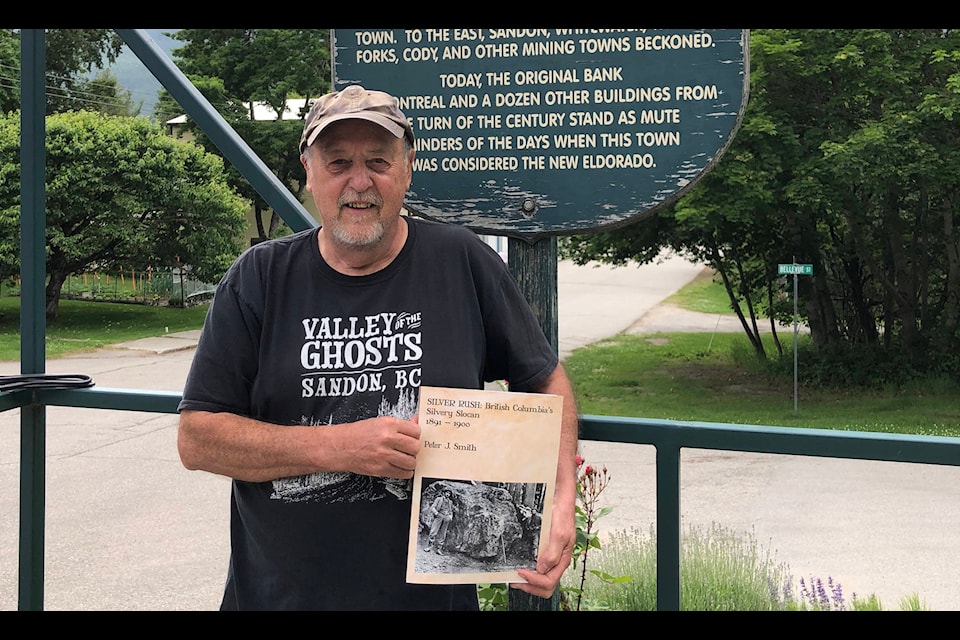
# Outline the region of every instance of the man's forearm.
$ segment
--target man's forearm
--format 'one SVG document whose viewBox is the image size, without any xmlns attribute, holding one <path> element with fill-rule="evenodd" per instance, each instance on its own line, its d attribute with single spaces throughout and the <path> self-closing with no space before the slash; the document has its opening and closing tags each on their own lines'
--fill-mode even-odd
<svg viewBox="0 0 960 640">
<path fill-rule="evenodd" d="M 577 472 L 576 459 L 579 437 L 579 421 L 578 410 L 572 386 L 562 366 L 558 365 L 556 369 L 540 387 L 538 392 L 563 396 L 563 411 L 555 493 L 555 504 L 566 506 L 572 511 L 576 501 L 576 476 Z"/>
<path fill-rule="evenodd" d="M 388 416 L 381 416 L 348 423 L 318 426 L 275 425 L 228 413 L 213 413 L 197 411 L 183 411 L 181 415 L 178 433 L 178 447 L 182 463 L 189 469 L 198 469 L 248 481 L 264 481 L 325 471 L 345 471 L 364 475 L 407 479 L 412 478 L 419 447 L 420 427 L 414 422 Z"/>
<path fill-rule="evenodd" d="M 317 452 L 318 429 L 311 427 L 279 426 L 228 413 L 214 413 L 195 411 L 184 411 L 181 415 L 178 430 L 178 449 L 182 463 L 187 469 L 207 471 L 236 479 L 255 482 L 315 472 L 320 465 Z"/>
</svg>

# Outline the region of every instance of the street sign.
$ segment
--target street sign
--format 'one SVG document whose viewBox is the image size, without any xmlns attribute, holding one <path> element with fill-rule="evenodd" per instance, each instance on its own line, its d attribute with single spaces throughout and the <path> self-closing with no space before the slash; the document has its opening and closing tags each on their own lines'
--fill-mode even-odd
<svg viewBox="0 0 960 640">
<path fill-rule="evenodd" d="M 812 275 L 813 271 L 813 264 L 778 264 L 778 274 L 781 275 L 787 274 L 792 275 Z"/>
<path fill-rule="evenodd" d="M 533 240 L 548 236 L 607 229 L 649 217 L 654 210 L 677 199 L 714 166 L 732 141 L 746 106 L 749 83 L 747 30 L 551 29 L 332 29 L 333 84 L 336 91 L 356 83 L 396 95 L 417 136 L 414 178 L 404 203 L 412 213 L 469 227 L 477 232 Z"/>
</svg>

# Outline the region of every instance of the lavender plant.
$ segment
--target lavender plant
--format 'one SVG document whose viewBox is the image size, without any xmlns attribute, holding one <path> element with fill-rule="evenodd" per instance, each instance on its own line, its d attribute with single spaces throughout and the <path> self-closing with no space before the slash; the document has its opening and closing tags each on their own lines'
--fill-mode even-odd
<svg viewBox="0 0 960 640">
<path fill-rule="evenodd" d="M 832 577 L 828 577 L 826 587 L 820 578 L 810 577 L 809 587 L 802 577 L 799 581 L 800 587 L 800 597 L 799 608 L 804 609 L 826 611 L 846 611 L 846 602 L 843 595 L 842 586 L 839 582 L 834 582 Z M 856 599 L 856 593 L 853 598 Z"/>
<path fill-rule="evenodd" d="M 799 581 L 800 589 L 798 600 L 786 599 L 788 609 L 818 611 L 879 611 L 883 610 L 882 603 L 875 593 L 863 598 L 853 592 L 848 603 L 843 594 L 842 586 L 839 582 L 835 582 L 832 577 L 828 577 L 826 584 L 819 578 L 811 576 L 808 584 L 801 577 Z M 900 598 L 900 610 L 927 610 L 926 604 L 916 593 Z"/>
</svg>

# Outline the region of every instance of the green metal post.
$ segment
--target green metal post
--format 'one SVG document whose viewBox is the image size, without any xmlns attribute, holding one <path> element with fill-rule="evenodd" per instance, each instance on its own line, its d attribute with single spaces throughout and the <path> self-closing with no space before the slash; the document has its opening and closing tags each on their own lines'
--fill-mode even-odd
<svg viewBox="0 0 960 640">
<path fill-rule="evenodd" d="M 680 489 L 680 451 L 679 442 L 674 445 L 658 444 L 656 448 L 656 474 L 657 510 L 656 514 L 657 554 L 656 572 L 657 578 L 657 611 L 681 611 L 680 559 L 681 541 Z"/>
<path fill-rule="evenodd" d="M 45 37 L 42 29 L 32 30 L 26 29 L 21 32 L 21 209 L 21 371 L 25 374 L 37 374 L 45 371 L 45 143 Z M 20 541 L 19 610 L 43 610 L 44 521 L 45 513 L 45 407 L 34 403 L 21 408 Z"/>
</svg>

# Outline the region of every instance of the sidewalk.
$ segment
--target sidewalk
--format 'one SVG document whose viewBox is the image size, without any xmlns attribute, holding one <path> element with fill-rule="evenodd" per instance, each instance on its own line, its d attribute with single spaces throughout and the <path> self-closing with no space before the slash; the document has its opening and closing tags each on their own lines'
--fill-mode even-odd
<svg viewBox="0 0 960 640">
<path fill-rule="evenodd" d="M 229 480 L 218 476 L 184 470 L 176 453 L 176 415 L 57 407 L 46 408 L 46 535 L 45 610 L 210 610 L 218 607 L 228 558 Z M 898 608 L 898 599 L 916 592 L 932 609 L 960 610 L 960 472 L 959 468 L 712 451 L 685 450 L 682 454 L 682 515 L 685 526 L 718 526 L 755 535 L 757 543 L 788 565 L 795 578 L 832 578 L 842 584 L 844 596 L 877 594 L 888 611 Z M 684 330 L 720 331 L 727 325 L 711 314 L 666 314 L 660 302 L 702 272 L 702 267 L 674 258 L 660 264 L 617 268 L 560 264 L 558 271 L 559 348 L 563 358 L 576 348 L 623 331 L 638 333 Z M 48 373 L 86 373 L 101 387 L 181 391 L 199 332 L 179 332 L 47 362 Z M 600 524 L 604 531 L 637 528 L 646 533 L 655 521 L 655 464 L 653 447 L 585 440 L 581 451 L 590 464 L 608 467 L 613 479 L 602 500 L 614 510 Z M 19 410 L 0 412 L 0 577 L 0 610 L 17 610 L 20 446 Z M 18 362 L 0 363 L 0 376 L 20 373 Z"/>
<path fill-rule="evenodd" d="M 200 335 L 200 330 L 190 330 L 181 332 L 167 333 L 159 336 L 140 339 L 134 341 L 115 344 L 112 348 L 117 349 L 123 349 L 161 355 L 177 351 L 186 350 L 195 348 Z"/>
</svg>

